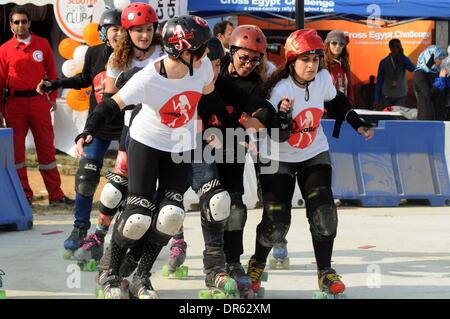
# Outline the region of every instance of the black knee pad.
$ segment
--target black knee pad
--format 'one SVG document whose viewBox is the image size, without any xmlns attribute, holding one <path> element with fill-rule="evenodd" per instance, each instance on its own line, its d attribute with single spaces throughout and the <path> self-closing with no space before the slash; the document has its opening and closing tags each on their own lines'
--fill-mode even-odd
<svg viewBox="0 0 450 319">
<path fill-rule="evenodd" d="M 243 230 L 247 219 L 247 206 L 243 203 L 241 194 L 234 193 L 230 193 L 231 198 L 231 202 L 230 215 L 228 219 L 226 227 L 226 231 L 239 231 Z"/>
<path fill-rule="evenodd" d="M 260 244 L 266 247 L 272 247 L 276 244 L 283 242 L 289 230 L 291 222 L 291 207 L 292 207 L 290 202 L 274 202 L 264 201 L 264 212 L 265 216 L 262 222 L 258 225 L 257 234 L 257 239 Z"/>
<path fill-rule="evenodd" d="M 326 187 L 322 187 L 314 190 L 306 196 L 307 215 L 310 226 L 310 230 L 313 238 L 318 241 L 332 241 L 336 236 L 338 220 L 337 211 L 332 195 L 332 190 Z"/>
<path fill-rule="evenodd" d="M 103 214 L 110 216 L 114 216 L 118 209 L 122 208 L 124 206 L 126 197 L 128 192 L 128 178 L 124 176 L 108 171 L 106 174 L 106 178 L 108 179 L 108 183 L 104 187 L 101 194 L 100 198 L 100 202 L 99 209 Z"/>
<path fill-rule="evenodd" d="M 118 215 L 113 234 L 113 241 L 123 248 L 131 248 L 142 238 L 146 235 L 152 224 L 153 217 L 157 206 L 148 198 L 137 196 L 128 196 L 124 211 Z"/>
<path fill-rule="evenodd" d="M 102 165 L 99 165 L 96 161 L 87 159 L 80 159 L 79 166 L 75 178 L 75 191 L 80 195 L 88 197 L 93 196 L 99 183 L 100 177 L 100 172 Z"/>
<path fill-rule="evenodd" d="M 231 200 L 229 193 L 222 187 L 219 180 L 215 179 L 203 185 L 198 192 L 200 209 L 201 213 L 202 221 L 209 224 L 217 224 L 224 225 L 226 222 L 230 214 Z"/>
<path fill-rule="evenodd" d="M 183 195 L 175 191 L 166 190 L 164 197 L 159 206 L 159 211 L 155 215 L 152 221 L 152 223 L 147 235 L 148 240 L 158 245 L 165 246 L 174 235 L 176 235 L 183 224 L 185 213 L 183 203 Z"/>
</svg>

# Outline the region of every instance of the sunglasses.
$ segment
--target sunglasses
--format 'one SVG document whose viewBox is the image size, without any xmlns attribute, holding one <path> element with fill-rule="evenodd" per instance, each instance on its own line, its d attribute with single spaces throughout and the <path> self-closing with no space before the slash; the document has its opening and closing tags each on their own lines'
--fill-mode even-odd
<svg viewBox="0 0 450 319">
<path fill-rule="evenodd" d="M 13 21 L 13 24 L 17 25 L 21 24 L 20 23 L 24 25 L 28 23 L 28 20 L 26 19 L 19 19 L 21 20 L 17 20 Z"/>
<path fill-rule="evenodd" d="M 331 43 L 331 45 L 335 46 L 340 45 L 338 46 L 344 47 L 346 44 L 342 42 L 334 41 L 329 42 Z"/>
<path fill-rule="evenodd" d="M 248 56 L 244 55 L 239 55 L 239 57 L 238 57 L 241 63 L 245 64 L 243 65 L 249 64 L 256 65 L 256 66 L 260 64 L 261 63 L 261 59 L 260 58 L 256 58 L 250 59 Z"/>
</svg>

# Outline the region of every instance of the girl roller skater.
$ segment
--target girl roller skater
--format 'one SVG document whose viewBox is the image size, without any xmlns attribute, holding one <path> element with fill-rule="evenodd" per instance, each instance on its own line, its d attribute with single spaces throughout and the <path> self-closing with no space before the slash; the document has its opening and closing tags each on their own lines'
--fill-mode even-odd
<svg viewBox="0 0 450 319">
<path fill-rule="evenodd" d="M 119 216 L 114 228 L 111 244 L 111 257 L 110 268 L 107 273 L 103 273 L 100 279 L 105 298 L 121 298 L 120 284 L 121 280 L 119 270 L 127 249 L 143 244 L 143 249 L 137 270 L 130 284 L 129 291 L 131 297 L 142 299 L 156 298 L 157 294 L 153 288 L 150 279 L 150 272 L 154 262 L 164 245 L 178 232 L 184 220 L 183 195 L 187 182 L 187 176 L 191 167 L 188 163 L 178 161 L 180 155 L 195 148 L 195 140 L 197 104 L 201 97 L 214 99 L 213 73 L 210 61 L 204 57 L 206 52 L 206 45 L 211 37 L 211 32 L 205 20 L 195 16 L 181 16 L 168 21 L 162 31 L 164 49 L 169 54 L 148 64 L 143 70 L 135 74 L 119 92 L 99 105 L 89 118 L 84 132 L 76 138 L 78 151 L 82 154 L 84 144 L 90 142 L 93 134 L 126 106 L 142 103 L 142 109 L 136 116 L 130 129 L 130 141 L 128 151 L 128 195 L 124 210 Z M 153 201 L 158 179 L 159 188 L 164 190 L 163 199 L 157 202 Z"/>
<path fill-rule="evenodd" d="M 328 149 L 328 142 L 319 123 L 325 108 L 336 120 L 334 136 L 338 136 L 340 125 L 345 119 L 360 134 L 368 139 L 373 136 L 373 130 L 352 110 L 347 98 L 335 89 L 330 75 L 327 70 L 321 69 L 325 45 L 314 29 L 306 29 L 293 32 L 287 40 L 285 46 L 286 64 L 272 75 L 263 88 L 263 95 L 269 98 L 277 112 L 272 122 L 272 127 L 279 128 L 278 142 L 268 138 L 260 146 L 261 170 L 261 181 L 263 201 L 263 217 L 257 228 L 256 251 L 249 261 L 247 274 L 251 278 L 255 292 L 259 290 L 261 277 L 265 267 L 267 257 L 272 247 L 284 239 L 289 229 L 291 217 L 291 203 L 296 181 L 299 186 L 306 204 L 306 209 L 318 271 L 318 279 L 321 296 L 328 294 L 335 296 L 343 292 L 346 288 L 340 277 L 331 266 L 331 259 L 337 227 L 337 213 L 331 188 L 331 179 L 332 169 Z M 276 168 L 276 173 L 266 174 L 263 169 L 269 165 Z"/>
<path fill-rule="evenodd" d="M 235 28 L 231 34 L 230 43 L 230 54 L 222 59 L 221 74 L 226 81 L 235 85 L 248 94 L 256 93 L 259 87 L 267 77 L 267 63 L 265 63 L 265 57 L 267 45 L 266 37 L 259 27 L 251 25 L 242 25 Z M 224 188 L 230 193 L 231 199 L 231 206 L 230 217 L 227 223 L 224 236 L 225 244 L 224 248 L 226 256 L 227 268 L 228 273 L 236 280 L 242 284 L 239 286 L 246 290 L 250 284 L 250 280 L 242 266 L 240 261 L 240 257 L 243 253 L 243 232 L 247 217 L 247 208 L 243 201 L 242 197 L 244 193 L 243 179 L 245 162 L 239 160 L 235 157 L 233 162 L 229 162 L 218 164 L 219 173 L 222 180 Z M 240 115 L 237 110 L 235 103 L 231 102 L 229 105 L 233 115 Z M 237 154 L 242 153 L 240 149 L 244 147 L 236 143 L 233 151 Z"/>
<path fill-rule="evenodd" d="M 155 33 L 158 25 L 158 19 L 155 10 L 149 5 L 145 3 L 134 3 L 127 6 L 121 14 L 121 23 L 123 30 L 115 52 L 111 56 L 107 64 L 104 98 L 109 98 L 117 92 L 116 82 L 120 73 L 135 67 L 142 68 L 163 55 L 161 35 Z M 106 173 L 108 182 L 103 188 L 100 199 L 99 217 L 95 233 L 88 235 L 80 249 L 74 254 L 80 265 L 86 265 L 81 269 L 93 271 L 97 269 L 97 263 L 103 255 L 103 243 L 113 217 L 122 206 L 126 197 L 128 181 L 127 175 L 127 160 L 125 143 L 129 128 L 131 114 L 133 106 L 127 106 L 124 117 L 124 124 L 120 140 L 119 149 L 115 164 L 115 171 Z"/>
<path fill-rule="evenodd" d="M 100 172 L 106 152 L 112 141 L 120 138 L 123 125 L 123 114 L 117 114 L 116 118 L 98 132 L 91 144 L 85 150 L 85 156 L 81 157 L 75 180 L 76 197 L 75 202 L 75 216 L 74 227 L 70 235 L 64 242 L 64 259 L 72 258 L 77 249 L 81 247 L 91 225 L 90 221 L 93 199 L 100 177 Z M 86 53 L 83 70 L 80 74 L 70 78 L 55 80 L 51 82 L 42 80 L 37 89 L 38 93 L 50 92 L 59 88 L 73 88 L 78 89 L 92 86 L 89 104 L 89 112 L 93 111 L 96 105 L 102 100 L 105 87 L 102 80 L 105 76 L 105 67 L 110 56 L 117 46 L 121 32 L 121 12 L 116 9 L 109 9 L 102 13 L 99 23 L 99 29 L 100 37 L 104 43 L 100 45 L 89 47 Z M 101 256 L 101 250 L 97 255 Z"/>
<path fill-rule="evenodd" d="M 230 211 L 231 199 L 223 184 L 224 177 L 220 175 L 217 162 L 223 162 L 227 159 L 220 157 L 225 154 L 221 153 L 225 144 L 223 137 L 230 131 L 234 132 L 236 128 L 256 130 L 264 126 L 263 121 L 264 107 L 271 113 L 271 106 L 257 96 L 252 96 L 225 78 L 220 72 L 220 60 L 224 54 L 223 48 L 218 38 L 212 38 L 208 44 L 208 56 L 212 62 L 215 76 L 215 85 L 218 98 L 214 104 L 208 103 L 209 101 L 201 98 L 198 111 L 203 123 L 203 130 L 202 140 L 211 142 L 200 143 L 200 154 L 208 154 L 212 149 L 212 145 L 223 145 L 214 149 L 214 157 L 216 161 L 210 162 L 203 156 L 201 161 L 194 161 L 192 165 L 192 180 L 191 185 L 194 191 L 200 196 L 200 209 L 202 217 L 201 223 L 205 242 L 204 259 L 204 271 L 206 275 L 206 286 L 215 288 L 215 281 L 219 272 L 223 274 L 222 278 L 229 278 L 231 266 L 225 267 L 225 256 L 223 250 L 225 228 Z M 215 289 L 200 291 L 199 298 L 211 298 L 224 297 L 223 292 L 230 293 L 225 286 L 227 282 L 235 282 L 229 279 L 222 281 L 222 286 L 220 290 Z M 236 282 L 240 297 L 253 298 L 253 292 L 250 288 L 251 281 L 246 282 L 236 278 Z M 239 122 L 242 114 L 252 114 L 256 112 L 255 118 L 248 117 Z M 229 113 L 227 106 L 234 105 L 234 111 Z"/>
</svg>

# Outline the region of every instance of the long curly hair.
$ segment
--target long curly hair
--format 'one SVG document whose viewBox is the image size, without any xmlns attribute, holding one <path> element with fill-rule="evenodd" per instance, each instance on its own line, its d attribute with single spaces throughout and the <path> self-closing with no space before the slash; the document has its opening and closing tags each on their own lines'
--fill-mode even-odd
<svg viewBox="0 0 450 319">
<path fill-rule="evenodd" d="M 342 50 L 341 54 L 339 55 L 338 59 L 341 63 L 342 67 L 345 71 L 347 78 L 350 78 L 350 69 L 349 54 L 347 48 L 347 44 Z M 330 70 L 332 64 L 334 59 L 333 55 L 330 48 L 330 43 L 327 43 L 325 46 L 324 65 L 325 69 Z"/>
<path fill-rule="evenodd" d="M 120 35 L 118 42 L 117 48 L 114 50 L 114 54 L 112 60 L 112 67 L 119 70 L 123 71 L 128 69 L 132 60 L 133 56 L 133 47 L 129 33 L 126 29 Z M 156 31 L 156 28 L 154 28 L 155 31 L 152 39 L 151 46 L 158 45 L 163 49 L 162 44 L 162 37 L 160 33 Z"/>
</svg>

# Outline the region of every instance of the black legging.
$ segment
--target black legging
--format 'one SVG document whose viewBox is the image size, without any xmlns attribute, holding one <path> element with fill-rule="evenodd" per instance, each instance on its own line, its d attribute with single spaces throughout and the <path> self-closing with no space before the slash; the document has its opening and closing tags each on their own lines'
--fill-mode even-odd
<svg viewBox="0 0 450 319">
<path fill-rule="evenodd" d="M 154 198 L 156 191 L 156 186 L 157 180 L 159 189 L 174 191 L 183 194 L 186 187 L 190 164 L 182 163 L 177 164 L 172 161 L 172 153 L 161 151 L 147 146 L 135 140 L 131 139 L 128 149 L 128 173 L 129 177 L 128 194 L 134 196 L 140 196 L 148 198 Z M 144 241 L 143 254 L 137 270 L 138 275 L 149 273 L 157 256 L 161 250 L 163 246 L 148 241 L 145 235 L 139 240 Z M 112 251 L 111 264 L 110 268 L 117 273 L 126 250 L 112 240 Z M 115 225 L 115 232 L 117 230 Z"/>
<path fill-rule="evenodd" d="M 261 174 L 260 179 L 262 190 L 263 202 L 272 202 L 291 203 L 295 188 L 295 183 L 296 179 L 305 201 L 307 213 L 313 212 L 318 206 L 325 204 L 334 204 L 332 196 L 319 196 L 319 202 L 316 200 L 310 200 L 308 196 L 311 192 L 321 188 L 327 189 L 331 192 L 331 176 L 332 170 L 331 165 L 315 161 L 316 157 L 301 163 L 288 163 L 280 162 L 279 173 L 275 174 Z M 312 238 L 316 260 L 319 269 L 330 267 L 334 240 L 320 242 Z M 257 239 L 254 258 L 261 262 L 265 262 L 272 248 L 261 245 Z M 262 220 L 257 229 L 257 236 L 263 232 L 265 227 L 269 222 L 267 213 L 264 209 Z M 288 215 L 292 214 L 289 210 Z M 323 153 L 317 156 L 323 156 Z"/>
</svg>

